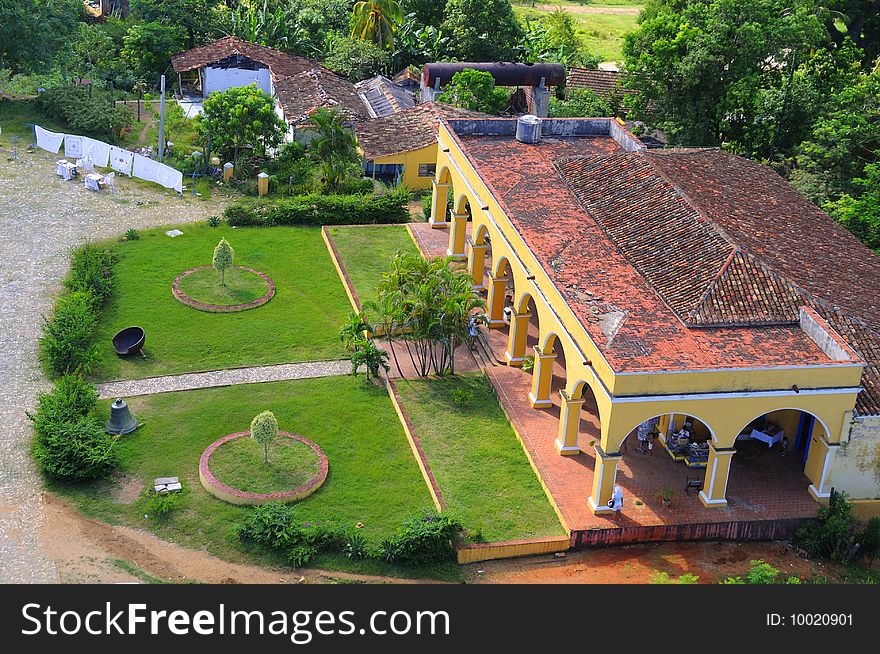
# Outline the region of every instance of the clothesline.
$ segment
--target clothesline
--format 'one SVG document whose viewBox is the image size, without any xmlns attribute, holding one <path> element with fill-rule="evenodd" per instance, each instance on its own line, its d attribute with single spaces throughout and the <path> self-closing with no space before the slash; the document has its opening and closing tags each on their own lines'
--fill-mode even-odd
<svg viewBox="0 0 880 654">
<path fill-rule="evenodd" d="M 58 153 L 63 142 L 66 156 L 74 158 L 88 158 L 97 166 L 104 168 L 109 167 L 118 172 L 152 182 L 181 193 L 183 185 L 183 174 L 174 168 L 118 147 L 88 137 L 51 132 L 35 124 L 34 129 L 37 146 L 54 154 Z"/>
</svg>

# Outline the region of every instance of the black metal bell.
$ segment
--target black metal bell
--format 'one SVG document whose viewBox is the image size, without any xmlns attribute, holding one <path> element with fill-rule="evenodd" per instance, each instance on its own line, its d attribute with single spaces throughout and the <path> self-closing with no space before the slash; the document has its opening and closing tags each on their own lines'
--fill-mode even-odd
<svg viewBox="0 0 880 654">
<path fill-rule="evenodd" d="M 127 404 L 122 398 L 118 398 L 111 404 L 110 413 L 110 418 L 106 426 L 106 431 L 111 434 L 127 434 L 133 431 L 137 428 L 138 424 L 131 414 Z"/>
</svg>

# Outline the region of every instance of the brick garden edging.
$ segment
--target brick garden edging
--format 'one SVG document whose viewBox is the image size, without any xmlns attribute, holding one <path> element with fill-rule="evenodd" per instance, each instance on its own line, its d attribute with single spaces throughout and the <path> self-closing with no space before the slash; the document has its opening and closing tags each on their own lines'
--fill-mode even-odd
<svg viewBox="0 0 880 654">
<path fill-rule="evenodd" d="M 245 311 L 261 306 L 269 302 L 275 294 L 276 288 L 274 281 L 264 273 L 245 266 L 235 266 L 233 267 L 250 272 L 259 276 L 267 283 L 269 288 L 263 296 L 247 303 L 235 305 L 219 305 L 201 302 L 180 291 L 180 283 L 185 277 L 198 271 L 212 268 L 212 266 L 197 266 L 179 274 L 172 283 L 172 293 L 179 302 L 198 310 L 214 313 L 229 313 Z"/>
<path fill-rule="evenodd" d="M 206 491 L 221 500 L 238 505 L 258 505 L 275 501 L 288 502 L 301 500 L 313 493 L 325 482 L 329 469 L 329 461 L 322 449 L 315 443 L 301 436 L 292 433 L 279 431 L 278 435 L 298 441 L 312 448 L 319 458 L 319 471 L 312 479 L 295 489 L 270 493 L 260 493 L 250 492 L 228 486 L 217 479 L 211 471 L 209 467 L 210 458 L 219 447 L 233 440 L 244 437 L 250 437 L 250 432 L 243 431 L 227 435 L 214 442 L 205 449 L 199 461 L 199 478 Z"/>
</svg>

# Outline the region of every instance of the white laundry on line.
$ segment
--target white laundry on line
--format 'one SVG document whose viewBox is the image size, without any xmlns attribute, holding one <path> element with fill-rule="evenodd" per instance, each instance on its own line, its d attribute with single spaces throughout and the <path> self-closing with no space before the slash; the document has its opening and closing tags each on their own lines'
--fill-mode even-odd
<svg viewBox="0 0 880 654">
<path fill-rule="evenodd" d="M 159 183 L 159 168 L 162 164 L 140 154 L 134 154 L 131 176 L 155 183 Z"/>
<path fill-rule="evenodd" d="M 158 164 L 159 168 L 158 169 L 157 183 L 166 188 L 173 189 L 182 194 L 183 183 L 182 185 L 183 177 L 181 172 L 171 167 L 164 164 Z"/>
<path fill-rule="evenodd" d="M 83 137 L 67 134 L 64 138 L 65 157 L 70 158 L 77 159 L 82 157 L 83 149 Z"/>
<path fill-rule="evenodd" d="M 82 156 L 91 160 L 97 167 L 107 167 L 109 160 L 111 146 L 103 142 L 87 137 L 82 137 Z"/>
<path fill-rule="evenodd" d="M 64 139 L 64 134 L 48 131 L 37 125 L 35 128 L 36 141 L 38 146 L 39 147 L 54 154 L 57 154 Z"/>
<path fill-rule="evenodd" d="M 119 172 L 127 175 L 131 175 L 134 153 L 111 145 L 110 150 L 110 167 Z"/>
</svg>

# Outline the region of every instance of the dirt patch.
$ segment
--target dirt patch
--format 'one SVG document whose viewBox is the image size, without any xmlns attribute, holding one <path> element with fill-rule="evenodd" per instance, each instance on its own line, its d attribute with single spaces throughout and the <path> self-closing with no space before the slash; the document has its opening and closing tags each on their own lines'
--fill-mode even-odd
<svg viewBox="0 0 880 654">
<path fill-rule="evenodd" d="M 742 575 L 748 572 L 750 559 L 762 559 L 780 570 L 782 576 L 797 576 L 804 579 L 816 576 L 827 576 L 833 580 L 838 575 L 836 566 L 801 558 L 787 544 L 779 542 L 700 542 L 696 543 L 660 543 L 569 551 L 563 556 L 545 555 L 519 559 L 473 564 L 466 567 L 469 583 L 578 583 L 601 584 L 608 583 L 641 584 L 650 583 L 652 574 L 658 571 L 667 572 L 673 579 L 685 573 L 698 575 L 700 583 L 718 583 L 728 577 Z"/>
<path fill-rule="evenodd" d="M 140 478 L 128 475 L 125 475 L 113 482 L 111 492 L 115 502 L 126 505 L 130 505 L 137 501 L 143 493 L 146 487 L 146 481 Z"/>
<path fill-rule="evenodd" d="M 414 580 L 405 580 L 302 568 L 297 570 L 266 567 L 226 562 L 203 551 L 190 549 L 162 540 L 148 532 L 128 527 L 110 525 L 84 517 L 64 501 L 50 494 L 44 494 L 42 505 L 45 520 L 38 533 L 44 555 L 55 562 L 62 583 L 115 583 L 141 581 L 147 578 L 173 583 L 201 582 L 206 583 L 264 583 L 268 584 L 357 582 L 366 583 L 433 583 Z"/>
</svg>

